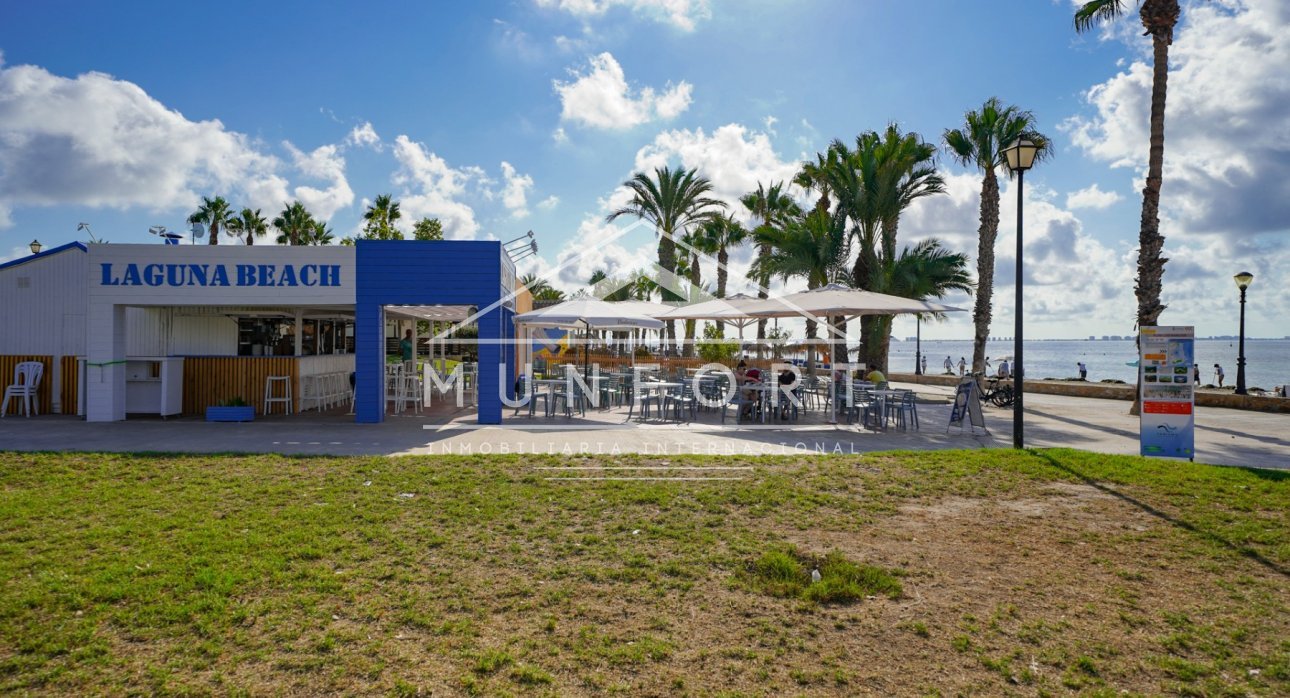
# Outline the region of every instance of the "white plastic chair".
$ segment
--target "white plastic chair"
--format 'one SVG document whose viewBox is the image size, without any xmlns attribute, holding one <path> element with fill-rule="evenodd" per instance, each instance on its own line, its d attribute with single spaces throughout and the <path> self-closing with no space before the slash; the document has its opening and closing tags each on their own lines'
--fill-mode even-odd
<svg viewBox="0 0 1290 698">
<path fill-rule="evenodd" d="M 15 368 L 14 383 L 7 387 L 4 394 L 3 402 L 0 406 L 0 419 L 6 415 L 10 398 L 21 399 L 25 416 L 29 418 L 33 410 L 33 403 L 35 403 L 35 410 L 39 410 L 39 397 L 38 392 L 44 368 L 43 363 L 32 361 L 18 363 Z"/>
</svg>

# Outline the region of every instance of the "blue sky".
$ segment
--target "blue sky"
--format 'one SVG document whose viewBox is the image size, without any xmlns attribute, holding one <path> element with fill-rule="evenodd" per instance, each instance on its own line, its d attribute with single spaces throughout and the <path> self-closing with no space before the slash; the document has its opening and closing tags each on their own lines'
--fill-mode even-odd
<svg viewBox="0 0 1290 698">
<path fill-rule="evenodd" d="M 572 290 L 594 267 L 626 272 L 652 259 L 652 237 L 642 230 L 605 245 L 604 213 L 622 196 L 616 187 L 635 170 L 665 162 L 699 168 L 727 201 L 765 180 L 782 178 L 829 142 L 895 122 L 932 140 L 991 95 L 1032 110 L 1058 147 L 1057 157 L 1027 178 L 1027 333 L 1038 338 L 1133 333 L 1132 281 L 1145 145 L 1148 43 L 1131 16 L 1110 31 L 1074 36 L 1069 0 L 912 1 L 903 3 L 692 0 L 515 0 L 472 3 L 20 3 L 7 8 L 0 34 L 0 259 L 20 255 L 32 237 L 49 246 L 77 239 L 78 221 L 112 242 L 150 242 L 150 224 L 179 229 L 200 195 L 216 195 L 275 214 L 288 198 L 301 198 L 340 235 L 355 233 L 367 200 L 393 192 L 409 218 L 439 216 L 452 236 L 508 239 L 533 229 L 543 253 L 529 265 Z M 1164 322 L 1197 325 L 1200 334 L 1234 334 L 1235 291 L 1230 275 L 1246 267 L 1256 275 L 1250 321 L 1254 335 L 1283 336 L 1290 201 L 1290 87 L 1278 66 L 1290 65 L 1290 12 L 1275 0 L 1216 0 L 1185 7 L 1173 54 L 1163 216 L 1169 256 Z M 904 244 L 934 234 L 959 251 L 974 253 L 979 179 L 943 157 L 951 193 L 917 206 L 901 225 Z M 1009 335 L 1015 189 L 1005 188 L 994 334 Z M 924 329 L 932 337 L 969 338 L 969 320 L 960 318 Z M 747 252 L 734 256 L 736 272 L 747 266 Z"/>
</svg>

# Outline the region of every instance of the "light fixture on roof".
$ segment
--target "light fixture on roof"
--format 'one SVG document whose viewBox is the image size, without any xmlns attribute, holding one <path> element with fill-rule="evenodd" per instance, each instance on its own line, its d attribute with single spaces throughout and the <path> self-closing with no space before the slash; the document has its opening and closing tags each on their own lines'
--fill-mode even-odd
<svg viewBox="0 0 1290 698">
<path fill-rule="evenodd" d="M 538 251 L 538 246 L 535 240 L 530 242 L 527 247 L 517 248 L 520 250 L 519 254 L 512 254 L 512 262 L 515 262 L 525 258 L 536 255 Z"/>
<path fill-rule="evenodd" d="M 34 254 L 39 254 L 43 248 L 43 246 L 38 240 L 34 240 L 30 243 L 29 247 L 33 255 Z"/>
<path fill-rule="evenodd" d="M 89 235 L 91 241 L 97 243 L 101 242 L 94 235 L 90 227 L 90 224 L 85 222 L 79 222 L 77 228 L 78 233 L 83 230 Z"/>
</svg>

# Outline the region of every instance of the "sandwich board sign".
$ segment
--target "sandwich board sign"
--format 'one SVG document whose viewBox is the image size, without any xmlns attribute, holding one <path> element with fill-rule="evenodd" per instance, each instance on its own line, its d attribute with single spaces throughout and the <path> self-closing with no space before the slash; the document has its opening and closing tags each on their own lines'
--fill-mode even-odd
<svg viewBox="0 0 1290 698">
<path fill-rule="evenodd" d="M 979 426 L 988 433 L 984 423 L 978 383 L 974 377 L 966 377 L 958 384 L 947 429 L 957 425 L 962 429 L 964 425 L 964 418 L 968 419 L 973 430 Z"/>
<path fill-rule="evenodd" d="M 1140 352 L 1139 365 L 1141 389 L 1140 432 L 1140 454 L 1150 456 L 1194 459 L 1194 390 L 1193 371 L 1195 363 L 1194 350 L 1194 328 L 1190 326 L 1141 327 L 1139 341 Z"/>
</svg>

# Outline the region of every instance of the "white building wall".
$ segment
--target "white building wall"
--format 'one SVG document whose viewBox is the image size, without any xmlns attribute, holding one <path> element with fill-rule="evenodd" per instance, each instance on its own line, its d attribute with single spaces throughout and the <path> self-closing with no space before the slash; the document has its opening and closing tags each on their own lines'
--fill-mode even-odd
<svg viewBox="0 0 1290 698">
<path fill-rule="evenodd" d="M 88 262 L 86 252 L 74 247 L 24 263 L 0 269 L 0 354 L 85 355 L 85 319 L 87 303 L 87 276 Z"/>
</svg>

